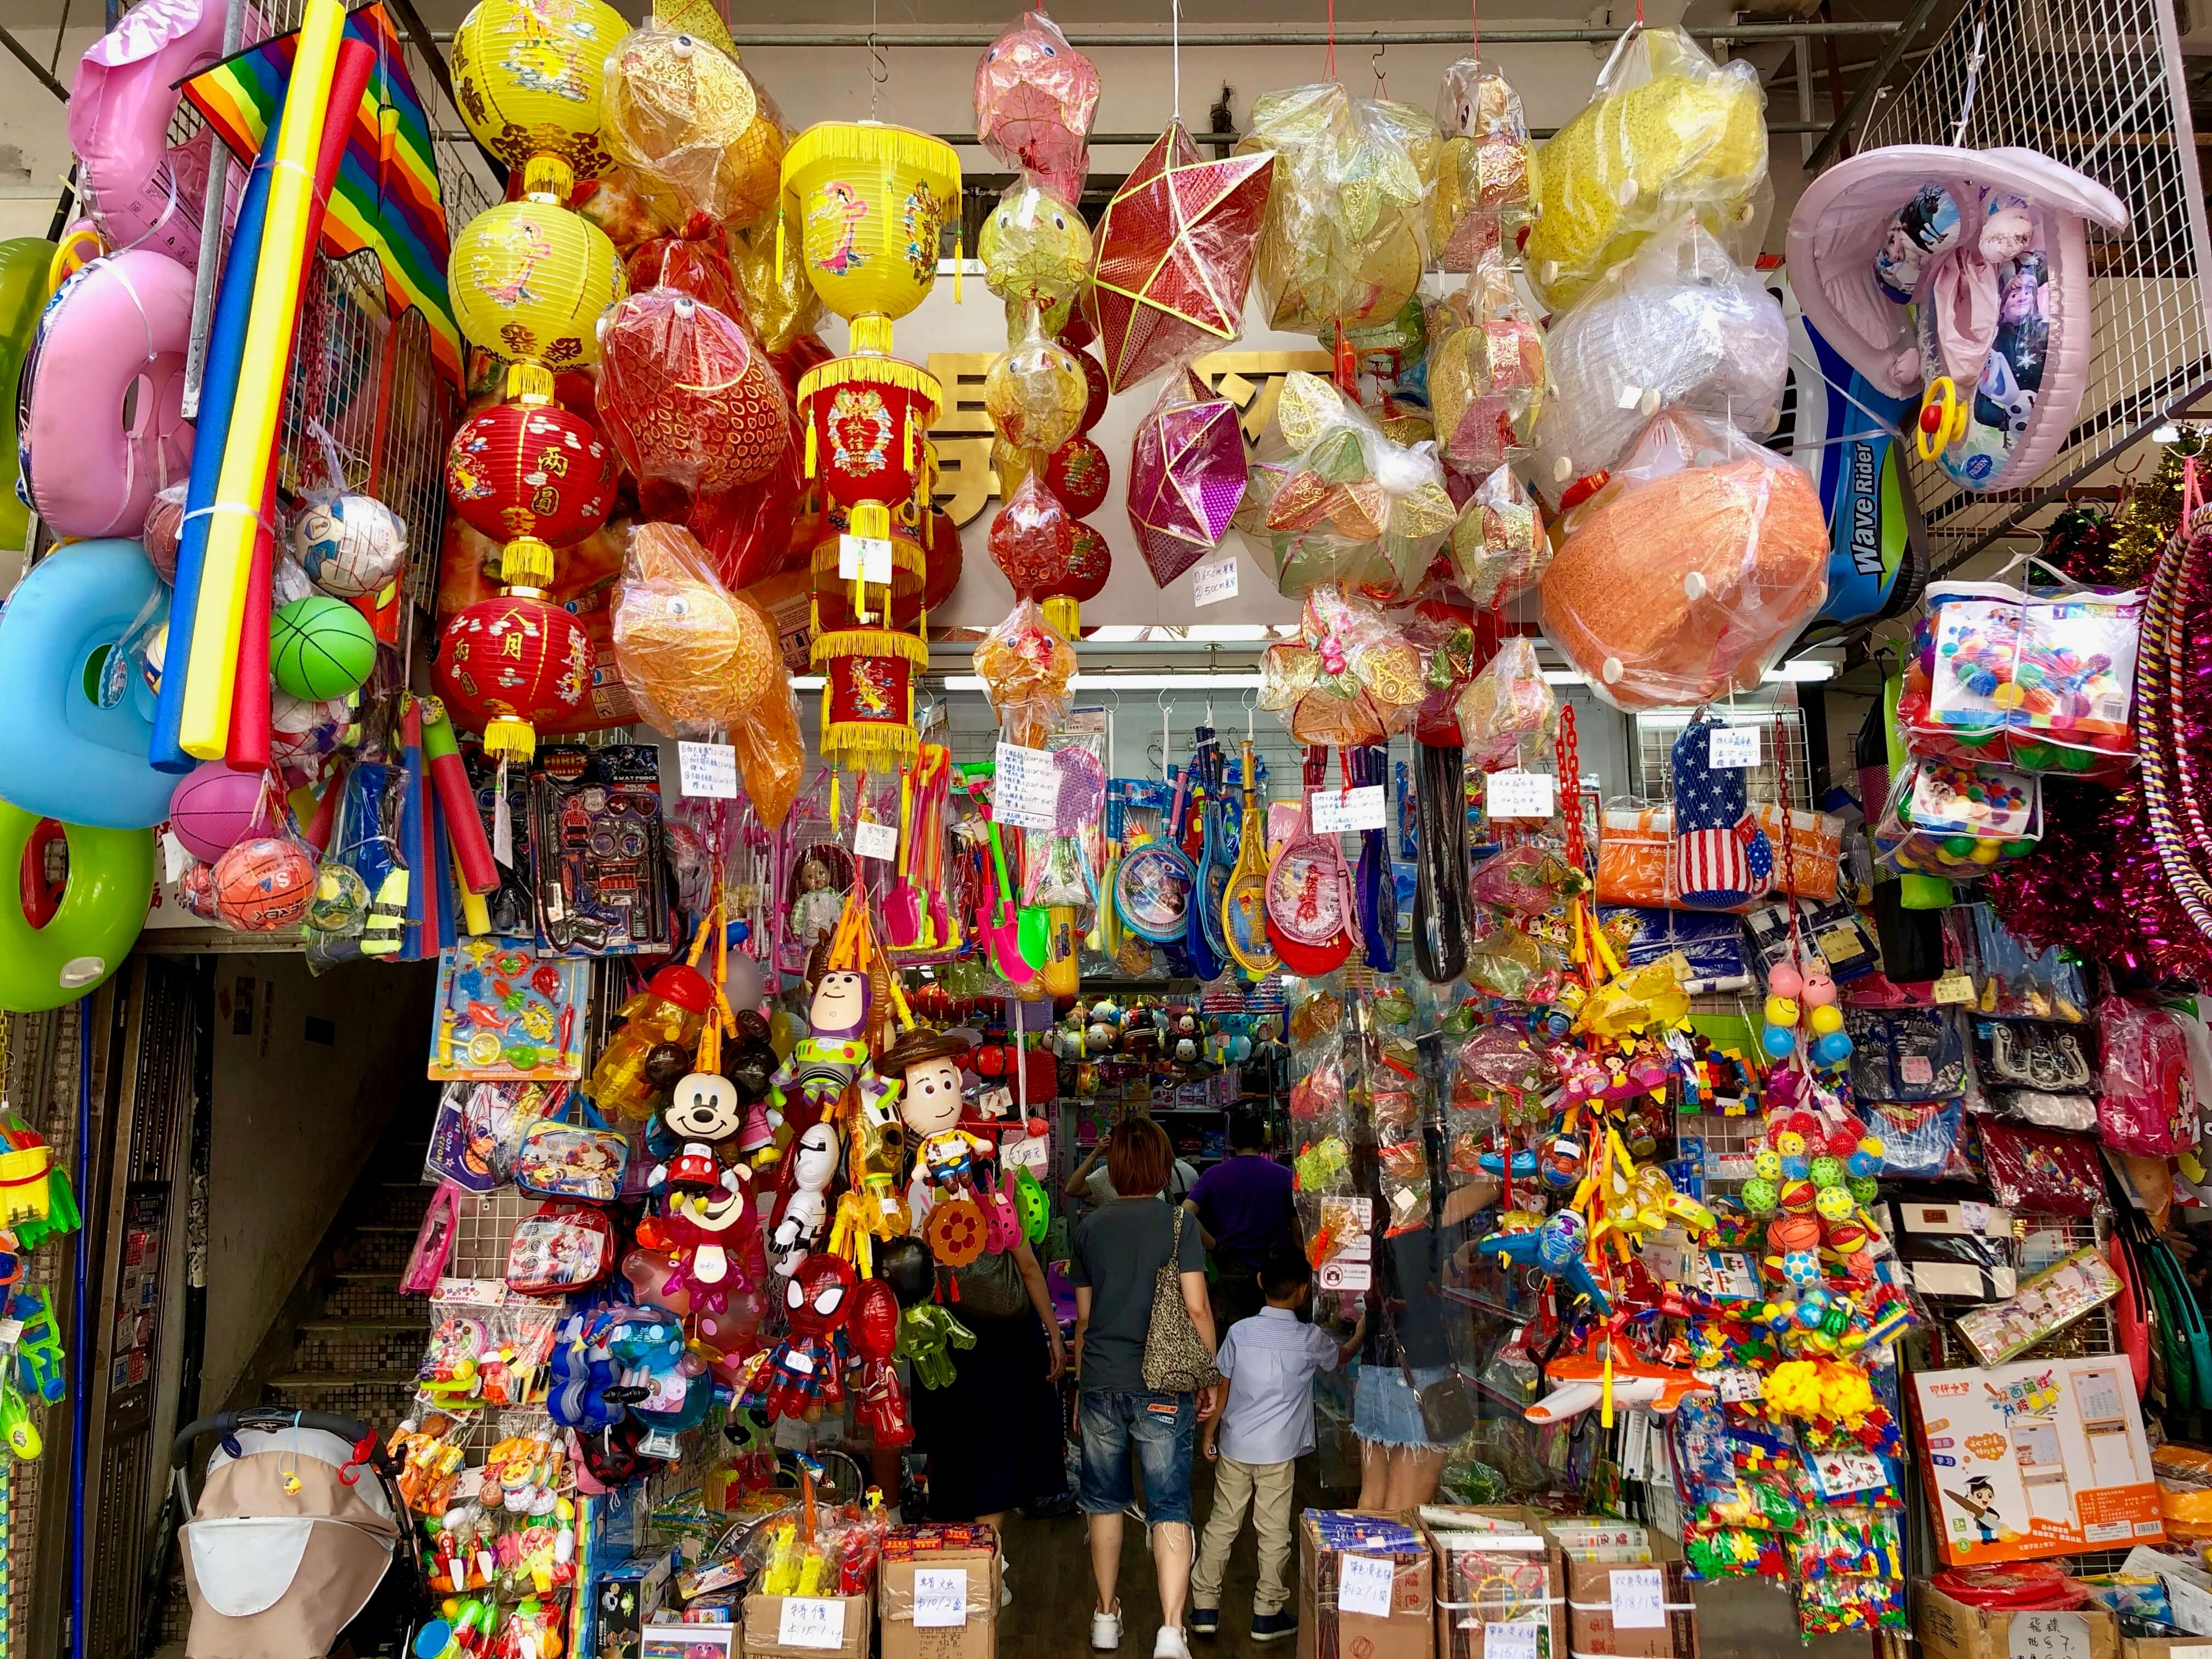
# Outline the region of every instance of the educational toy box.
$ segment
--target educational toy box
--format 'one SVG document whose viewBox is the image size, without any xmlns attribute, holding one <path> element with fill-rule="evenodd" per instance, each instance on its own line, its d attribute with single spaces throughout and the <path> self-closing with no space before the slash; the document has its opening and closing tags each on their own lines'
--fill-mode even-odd
<svg viewBox="0 0 2212 1659">
<path fill-rule="evenodd" d="M 1433 1586 L 1434 1560 L 1414 1513 L 1308 1510 L 1301 1516 L 1298 1533 L 1300 1589 L 1304 1604 L 1298 1626 L 1297 1659 L 1358 1655 L 1359 1659 L 1431 1659 L 1436 1647 Z"/>
</svg>

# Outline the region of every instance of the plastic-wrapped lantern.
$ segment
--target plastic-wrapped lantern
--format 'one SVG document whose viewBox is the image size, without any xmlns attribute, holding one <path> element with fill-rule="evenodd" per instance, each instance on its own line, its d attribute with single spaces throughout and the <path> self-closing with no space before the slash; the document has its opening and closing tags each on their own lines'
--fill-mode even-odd
<svg viewBox="0 0 2212 1659">
<path fill-rule="evenodd" d="M 538 155 L 526 167 L 525 198 L 496 205 L 471 219 L 452 244 L 449 284 L 457 324 L 470 342 L 495 355 L 562 368 L 591 363 L 599 356 L 594 325 L 600 314 L 627 290 L 623 266 L 611 241 L 596 225 L 562 204 L 573 181 L 563 162 Z"/>
<path fill-rule="evenodd" d="M 1057 26 L 1042 10 L 1031 10 L 997 38 L 978 62 L 973 91 L 979 142 L 1008 167 L 1035 175 L 1066 199 L 1076 199 L 1088 173 L 1087 143 L 1101 90 L 1100 76 L 1091 60 L 1072 46 Z"/>
<path fill-rule="evenodd" d="M 565 0 L 556 8 L 535 0 L 480 0 L 459 26 L 450 56 L 455 100 L 472 134 L 510 167 L 522 167 L 537 155 L 559 156 L 583 178 L 599 177 L 611 160 L 600 142 L 601 90 L 607 58 L 630 27 L 621 14 L 600 0 Z"/>
<path fill-rule="evenodd" d="M 1053 584 L 1045 597 L 1043 607 L 1048 619 L 1071 640 L 1079 632 L 1079 605 L 1098 599 L 1112 574 L 1111 551 L 1104 536 L 1091 525 L 1078 522 L 1072 526 L 1072 544 L 1064 575 Z"/>
<path fill-rule="evenodd" d="M 1052 191 L 1024 178 L 1012 185 L 977 233 L 977 251 L 990 292 L 1010 303 L 1025 301 L 1052 306 L 1078 293 L 1087 278 L 1094 249 L 1091 232 L 1079 212 Z"/>
<path fill-rule="evenodd" d="M 593 656 L 589 639 L 573 615 L 527 590 L 506 592 L 468 606 L 453 617 L 444 629 L 435 667 L 436 689 L 464 725 L 481 730 L 488 756 L 527 759 L 535 752 L 535 727 L 541 723 L 559 726 L 581 708 L 589 690 Z"/>
<path fill-rule="evenodd" d="M 1154 406 L 1139 425 L 1133 443 L 1126 505 L 1139 546 L 1157 584 L 1163 586 L 1218 546 L 1246 491 L 1246 459 L 1238 411 L 1226 398 L 1212 393 L 1187 367 L 1170 376 Z"/>
<path fill-rule="evenodd" d="M 650 20 L 623 39 L 609 59 L 602 100 L 605 147 L 645 182 L 649 199 L 660 189 L 672 196 L 676 222 L 701 212 L 738 226 L 756 221 L 775 199 L 783 144 L 781 128 L 750 76 L 728 53 L 703 39 Z"/>
<path fill-rule="evenodd" d="M 989 530 L 988 543 L 992 556 L 1019 598 L 1030 599 L 1058 590 L 1067 576 L 1068 564 L 1074 550 L 1073 525 L 1065 509 L 1038 477 L 1026 477 L 1006 503 Z"/>
<path fill-rule="evenodd" d="M 994 362 L 984 381 L 983 398 L 987 415 L 998 434 L 1018 448 L 1049 453 L 1076 436 L 1088 399 L 1088 386 L 1074 354 L 1046 337 L 1032 307 L 1021 340 Z"/>
<path fill-rule="evenodd" d="M 602 367 L 597 393 L 599 413 L 624 463 L 639 479 L 666 478 L 696 492 L 714 492 L 757 483 L 772 472 L 789 443 L 789 408 L 782 385 L 768 360 L 732 318 L 674 289 L 654 289 L 631 295 L 613 307 L 600 333 Z"/>
<path fill-rule="evenodd" d="M 460 424 L 449 446 L 447 466 L 447 496 L 456 514 L 473 529 L 503 545 L 502 574 L 510 584 L 537 585 L 550 581 L 553 550 L 573 545 L 602 526 L 616 497 L 617 468 L 613 453 L 589 420 L 526 392 L 519 399 L 483 409 Z"/>
</svg>

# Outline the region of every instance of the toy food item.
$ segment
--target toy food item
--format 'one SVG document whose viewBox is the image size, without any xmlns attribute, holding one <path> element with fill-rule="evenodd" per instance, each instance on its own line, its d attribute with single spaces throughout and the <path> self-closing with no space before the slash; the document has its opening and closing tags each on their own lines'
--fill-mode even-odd
<svg viewBox="0 0 2212 1659">
<path fill-rule="evenodd" d="M 1601 73 L 1593 100 L 1533 154 L 1534 220 L 1523 249 L 1530 283 L 1547 310 L 1571 305 L 1611 266 L 1628 258 L 1645 234 L 1689 209 L 1742 258 L 1756 253 L 1769 191 L 1763 93 L 1756 68 L 1743 59 L 1717 66 L 1684 30 L 1638 27 L 1624 34 Z"/>
<path fill-rule="evenodd" d="M 1444 138 L 1431 204 L 1430 238 L 1432 254 L 1440 269 L 1449 271 L 1472 270 L 1484 252 L 1515 246 L 1529 220 L 1529 137 L 1521 99 L 1498 70 L 1474 57 L 1463 57 L 1445 68 L 1436 116 Z"/>
<path fill-rule="evenodd" d="M 1695 217 L 1686 214 L 1645 240 L 1615 276 L 1552 319 L 1547 336 L 1548 371 L 1554 391 L 1535 427 L 1537 481 L 1555 494 L 1572 481 L 1608 471 L 1620 461 L 1650 416 L 1662 407 L 1686 409 L 1757 437 L 1773 428 L 1788 368 L 1790 345 L 1779 304 L 1750 271 L 1738 266 Z"/>
<path fill-rule="evenodd" d="M 1262 95 L 1253 105 L 1249 132 L 1237 148 L 1240 155 L 1274 152 L 1274 177 L 1261 240 L 1258 278 L 1274 328 L 1328 336 L 1334 328 L 1380 321 L 1396 313 L 1416 290 L 1423 265 L 1423 210 L 1435 179 L 1442 143 L 1428 112 L 1402 103 L 1354 98 L 1340 82 L 1328 82 Z"/>
<path fill-rule="evenodd" d="M 994 40 L 977 63 L 973 91 L 977 139 L 1001 164 L 1033 176 L 1066 202 L 1078 199 L 1088 172 L 1087 142 L 1101 89 L 1099 75 L 1092 61 L 1075 49 L 1042 9 L 1028 11 Z"/>
<path fill-rule="evenodd" d="M 1125 500 L 1130 522 L 1155 583 L 1162 587 L 1218 546 L 1245 493 L 1246 464 L 1239 414 L 1230 400 L 1210 392 L 1194 373 L 1185 367 L 1171 375 L 1137 429 L 1133 443 Z"/>
<path fill-rule="evenodd" d="M 1912 145 L 1878 149 L 1836 165 L 1808 188 L 1792 215 L 1787 246 L 1794 287 L 1805 317 L 1822 338 L 1887 396 L 1925 396 L 1916 437 L 1922 454 L 1966 489 L 1990 489 L 2029 483 L 2057 453 L 2074 424 L 2094 346 L 2085 220 L 2118 232 L 2130 222 L 2127 205 L 2100 184 L 2032 149 Z"/>
<path fill-rule="evenodd" d="M 1817 611 L 1825 595 L 1829 536 L 1816 492 L 1804 471 L 1735 432 L 1669 410 L 1656 416 L 1611 483 L 1577 514 L 1540 582 L 1542 629 L 1609 702 L 1624 708 L 1697 703 L 1758 685 L 1764 670 Z"/>
</svg>

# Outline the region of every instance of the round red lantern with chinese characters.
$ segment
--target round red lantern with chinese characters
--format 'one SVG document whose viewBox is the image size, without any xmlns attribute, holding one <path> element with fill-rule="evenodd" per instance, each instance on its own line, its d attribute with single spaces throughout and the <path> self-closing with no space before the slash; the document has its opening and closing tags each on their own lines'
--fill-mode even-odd
<svg viewBox="0 0 2212 1659">
<path fill-rule="evenodd" d="M 590 689 L 593 653 L 587 636 L 574 616 L 530 591 L 511 590 L 466 607 L 452 617 L 444 629 L 435 666 L 436 688 L 464 726 L 482 731 L 487 755 L 526 759 L 534 754 L 536 725 L 563 726 L 582 708 Z"/>
<path fill-rule="evenodd" d="M 459 425 L 449 447 L 446 477 L 449 501 L 464 523 L 501 544 L 528 537 L 556 549 L 574 544 L 603 526 L 615 498 L 617 468 L 613 453 L 592 422 L 554 404 L 510 401 L 482 410 Z"/>
<path fill-rule="evenodd" d="M 1079 433 L 1088 433 L 1097 425 L 1106 411 L 1110 392 L 1103 366 L 1095 356 L 1086 350 L 1075 349 L 1081 343 L 1071 337 L 1073 331 L 1072 327 L 1062 331 L 1060 343 L 1073 349 L 1086 379 L 1087 387 L 1086 408 L 1079 426 Z"/>
<path fill-rule="evenodd" d="M 1097 510 L 1105 500 L 1112 471 L 1105 452 L 1088 437 L 1077 435 L 1050 454 L 1044 472 L 1047 485 L 1073 515 L 1080 519 Z"/>
</svg>

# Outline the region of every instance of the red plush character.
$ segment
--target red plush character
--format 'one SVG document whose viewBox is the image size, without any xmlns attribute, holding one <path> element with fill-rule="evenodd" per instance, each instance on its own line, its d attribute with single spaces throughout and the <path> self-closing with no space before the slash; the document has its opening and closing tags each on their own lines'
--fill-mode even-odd
<svg viewBox="0 0 2212 1659">
<path fill-rule="evenodd" d="M 819 1419 L 825 1407 L 841 1407 L 845 1396 L 844 1376 L 853 1362 L 846 1329 L 857 1281 L 852 1266 L 840 1257 L 817 1253 L 805 1258 L 789 1279 L 784 1293 L 788 1333 L 770 1356 L 763 1406 L 769 1419 Z"/>
<path fill-rule="evenodd" d="M 892 1359 L 902 1314 L 896 1296 L 885 1280 L 872 1279 L 861 1284 L 848 1321 L 852 1346 L 860 1359 L 854 1388 L 860 1418 L 872 1430 L 878 1445 L 894 1448 L 909 1443 L 915 1437 L 906 1401 Z"/>
</svg>

